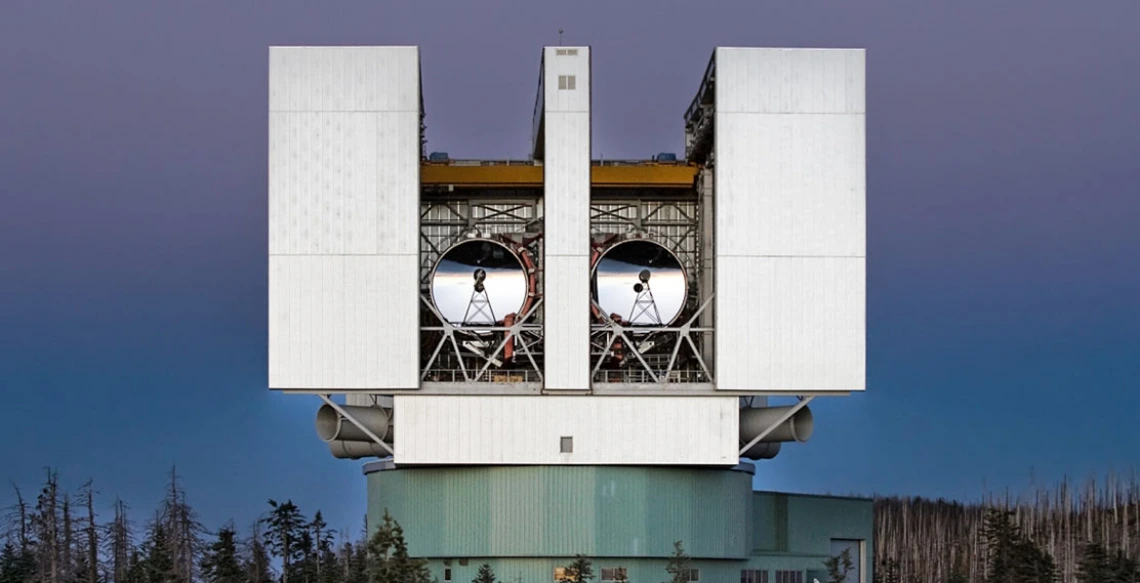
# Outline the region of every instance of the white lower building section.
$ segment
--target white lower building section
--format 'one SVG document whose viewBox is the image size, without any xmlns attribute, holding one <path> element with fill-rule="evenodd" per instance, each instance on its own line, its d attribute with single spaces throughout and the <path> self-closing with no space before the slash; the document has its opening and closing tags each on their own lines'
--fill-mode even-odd
<svg viewBox="0 0 1140 583">
<path fill-rule="evenodd" d="M 394 397 L 396 464 L 447 464 L 698 465 L 731 466 L 739 463 L 739 405 L 736 397 L 619 397 L 569 396 L 440 396 L 398 395 Z"/>
</svg>

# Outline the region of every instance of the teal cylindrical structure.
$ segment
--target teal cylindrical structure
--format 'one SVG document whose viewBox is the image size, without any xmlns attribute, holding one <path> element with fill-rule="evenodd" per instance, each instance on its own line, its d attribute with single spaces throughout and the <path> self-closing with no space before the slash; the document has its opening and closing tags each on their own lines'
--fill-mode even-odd
<svg viewBox="0 0 1140 583">
<path fill-rule="evenodd" d="M 561 559 L 579 554 L 591 557 L 665 558 L 674 552 L 674 541 L 682 541 L 687 553 L 694 559 L 747 559 L 752 548 L 747 520 L 752 514 L 752 464 L 743 464 L 732 469 L 681 467 L 601 466 L 519 466 L 397 467 L 384 460 L 365 465 L 368 489 L 368 522 L 370 533 L 381 521 L 386 510 L 402 527 L 410 551 L 419 557 L 445 559 L 462 557 L 535 558 L 547 557 Z"/>
</svg>

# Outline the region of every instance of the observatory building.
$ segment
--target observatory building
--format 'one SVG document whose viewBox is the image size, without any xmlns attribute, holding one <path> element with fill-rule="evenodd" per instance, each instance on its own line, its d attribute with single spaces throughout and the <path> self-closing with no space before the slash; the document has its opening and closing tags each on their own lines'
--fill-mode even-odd
<svg viewBox="0 0 1140 583">
<path fill-rule="evenodd" d="M 481 563 L 490 563 L 501 581 L 547 582 L 579 553 L 592 559 L 598 581 L 659 581 L 677 540 L 692 558 L 691 581 L 758 583 L 812 583 L 828 557 L 848 548 L 855 563 L 850 582 L 870 582 L 872 516 L 870 500 L 752 491 L 753 478 L 767 460 L 809 439 L 814 427 L 809 402 L 865 390 L 865 63 L 862 49 L 714 48 L 706 70 L 690 72 L 696 96 L 677 105 L 686 150 L 634 160 L 592 160 L 591 48 L 553 45 L 541 51 L 528 158 L 517 160 L 457 160 L 425 149 L 420 51 L 414 46 L 369 47 L 271 47 L 269 53 L 269 262 L 268 377 L 272 390 L 320 396 L 316 433 L 337 458 L 365 459 L 370 526 L 387 510 L 404 528 L 411 554 L 428 558 L 439 581 L 471 581 Z"/>
</svg>

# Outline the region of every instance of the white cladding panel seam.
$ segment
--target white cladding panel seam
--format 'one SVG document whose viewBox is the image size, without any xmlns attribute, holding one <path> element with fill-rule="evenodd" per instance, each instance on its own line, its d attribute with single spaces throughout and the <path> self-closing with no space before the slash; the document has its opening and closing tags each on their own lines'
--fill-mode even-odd
<svg viewBox="0 0 1140 583">
<path fill-rule="evenodd" d="M 363 111 L 420 112 L 419 47 L 334 47 L 271 47 L 269 54 L 269 111 Z"/>
<path fill-rule="evenodd" d="M 535 397 L 499 396 L 473 397 L 395 395 L 395 463 L 400 464 L 628 464 L 733 465 L 739 462 L 738 401 L 735 397 L 708 397 L 698 398 L 555 396 Z M 573 452 L 561 453 L 561 437 L 573 437 Z"/>
<path fill-rule="evenodd" d="M 864 390 L 865 381 L 865 258 L 775 257 L 731 257 L 718 257 L 716 284 L 719 307 L 716 319 L 717 388 L 727 390 L 786 391 L 829 390 Z"/>
<path fill-rule="evenodd" d="M 277 112 L 269 114 L 269 252 L 274 255 L 297 254 L 408 254 L 418 251 L 419 122 L 417 114 L 404 112 L 344 113 Z"/>
<path fill-rule="evenodd" d="M 718 47 L 715 52 L 716 66 L 716 111 L 722 113 L 790 113 L 865 114 L 865 49 L 752 48 Z"/>
<path fill-rule="evenodd" d="M 548 254 L 545 261 L 544 274 L 544 306 L 545 330 L 543 350 L 545 355 L 544 387 L 551 390 L 584 390 L 590 388 L 590 344 L 589 339 L 590 307 L 589 257 L 585 255 L 561 256 Z"/>
<path fill-rule="evenodd" d="M 269 261 L 270 280 L 269 307 L 269 385 L 275 388 L 362 389 L 419 387 L 418 344 L 397 331 L 418 330 L 418 311 L 405 309 L 392 309 L 392 305 L 409 304 L 418 300 L 418 255 L 342 256 L 270 256 Z"/>
<path fill-rule="evenodd" d="M 716 237 L 721 243 L 716 246 L 717 256 L 865 256 L 865 119 L 863 115 L 775 114 L 722 113 L 716 113 Z"/>
</svg>

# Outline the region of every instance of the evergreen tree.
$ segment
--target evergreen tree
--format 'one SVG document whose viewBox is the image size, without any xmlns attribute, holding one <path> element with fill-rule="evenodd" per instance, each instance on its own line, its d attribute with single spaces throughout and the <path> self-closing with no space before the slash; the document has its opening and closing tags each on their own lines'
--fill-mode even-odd
<svg viewBox="0 0 1140 583">
<path fill-rule="evenodd" d="M 19 549 L 8 542 L 0 553 L 0 583 L 30 583 L 36 578 L 36 559 L 30 549 Z"/>
<path fill-rule="evenodd" d="M 882 559 L 875 570 L 873 578 L 874 583 L 900 583 L 899 562 L 893 558 Z"/>
<path fill-rule="evenodd" d="M 584 583 L 590 581 L 593 577 L 592 565 L 589 559 L 580 554 L 568 565 L 564 569 L 564 575 L 560 582 L 571 582 Z"/>
<path fill-rule="evenodd" d="M 231 525 L 218 530 L 217 538 L 206 550 L 201 560 L 200 571 L 204 583 L 244 583 L 245 575 L 238 559 L 236 533 Z"/>
<path fill-rule="evenodd" d="M 281 504 L 271 498 L 268 502 L 273 509 L 265 520 L 267 526 L 266 537 L 267 546 L 273 555 L 282 559 L 282 583 L 288 583 L 290 575 L 295 571 L 294 564 L 303 559 L 303 549 L 299 543 L 304 530 L 305 520 L 297 507 L 290 499 Z"/>
<path fill-rule="evenodd" d="M 178 575 L 175 569 L 175 563 L 170 551 L 170 541 L 165 528 L 161 521 L 156 521 L 145 544 L 146 559 L 143 565 L 144 583 L 177 583 Z"/>
<path fill-rule="evenodd" d="M 429 583 L 431 579 L 426 560 L 414 559 L 409 556 L 401 527 L 386 510 L 381 524 L 368 543 L 368 583 Z"/>
<path fill-rule="evenodd" d="M 472 583 L 497 583 L 495 576 L 489 564 L 485 563 L 480 566 L 480 567 L 476 576 L 472 581 Z"/>
<path fill-rule="evenodd" d="M 1023 535 L 1020 530 L 1012 521 L 1012 511 L 992 509 L 987 512 L 983 529 L 983 533 L 987 544 L 987 566 L 986 583 L 1054 583 L 1057 578 L 1057 569 L 1052 557 Z"/>
<path fill-rule="evenodd" d="M 671 577 L 667 583 L 688 583 L 690 567 L 691 563 L 690 558 L 685 552 L 681 541 L 674 541 L 674 552 L 667 564 L 666 571 Z"/>
<path fill-rule="evenodd" d="M 147 572 L 148 566 L 139 549 L 132 549 L 128 557 L 126 564 L 124 583 L 148 583 Z"/>
<path fill-rule="evenodd" d="M 846 583 L 848 574 L 854 566 L 850 554 L 849 549 L 844 549 L 838 556 L 832 557 L 824 561 L 825 567 L 828 572 L 828 583 Z"/>
</svg>

